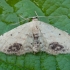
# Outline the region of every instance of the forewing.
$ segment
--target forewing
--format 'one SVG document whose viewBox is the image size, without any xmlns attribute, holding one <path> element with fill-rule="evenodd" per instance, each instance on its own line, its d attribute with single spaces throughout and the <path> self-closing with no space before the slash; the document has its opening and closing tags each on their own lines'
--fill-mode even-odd
<svg viewBox="0 0 70 70">
<path fill-rule="evenodd" d="M 40 30 L 43 36 L 43 38 L 45 41 L 46 42 L 50 45 L 47 47 L 46 45 L 46 52 L 51 53 L 49 54 L 54 54 L 55 55 L 61 53 L 70 53 L 70 38 L 69 34 L 64 31 L 61 30 L 57 28 L 52 26 L 52 25 L 39 21 L 38 20 Z"/>
<path fill-rule="evenodd" d="M 27 23 L 22 25 L 21 25 L 15 28 L 8 32 L 7 32 L 4 34 L 0 36 L 0 51 L 1 51 L 8 54 L 18 54 L 16 55 L 24 54 L 28 52 L 32 52 L 31 45 L 30 41 L 31 43 L 32 41 L 31 34 L 32 36 L 30 29 L 31 31 L 30 26 L 31 23 Z"/>
</svg>

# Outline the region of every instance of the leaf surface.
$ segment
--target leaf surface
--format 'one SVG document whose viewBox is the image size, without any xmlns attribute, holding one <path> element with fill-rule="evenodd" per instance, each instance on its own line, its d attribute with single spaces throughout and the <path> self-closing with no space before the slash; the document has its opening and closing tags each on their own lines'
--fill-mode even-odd
<svg viewBox="0 0 70 70">
<path fill-rule="evenodd" d="M 38 19 L 44 22 L 48 23 L 56 27 L 69 33 L 70 33 L 70 0 L 56 0 L 58 1 L 54 0 L 0 0 L 0 35 L 20 25 L 21 24 L 25 24 L 23 23 L 30 21 L 28 20 L 23 20 L 30 17 L 36 16 L 35 11 L 38 15 L 39 16 L 43 16 L 45 17 L 41 17 Z M 20 56 L 12 55 L 8 55 L 4 53 L 0 52 L 0 70 L 70 70 L 70 54 L 66 54 L 54 56 L 46 53 L 45 52 L 41 52 L 34 54 L 35 53 L 30 53 Z M 21 18 L 22 17 L 24 18 Z"/>
</svg>

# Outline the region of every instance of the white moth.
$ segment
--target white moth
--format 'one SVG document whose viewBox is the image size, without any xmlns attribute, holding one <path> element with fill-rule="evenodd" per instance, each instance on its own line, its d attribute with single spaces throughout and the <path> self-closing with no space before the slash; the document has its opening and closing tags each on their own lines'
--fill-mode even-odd
<svg viewBox="0 0 70 70">
<path fill-rule="evenodd" d="M 31 52 L 37 53 L 35 52 L 43 51 L 47 53 L 53 54 L 54 55 L 61 54 L 70 53 L 70 36 L 66 32 L 56 28 L 51 25 L 37 20 L 38 19 L 33 19 L 32 21 L 25 24 L 19 26 L 7 32 L 0 36 L 0 51 L 5 53 L 8 54 L 14 54 L 19 55 Z"/>
</svg>

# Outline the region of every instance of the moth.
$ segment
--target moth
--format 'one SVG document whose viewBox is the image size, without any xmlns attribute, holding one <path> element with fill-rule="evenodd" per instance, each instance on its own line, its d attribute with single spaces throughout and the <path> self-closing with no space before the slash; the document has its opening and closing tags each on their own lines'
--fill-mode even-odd
<svg viewBox="0 0 70 70">
<path fill-rule="evenodd" d="M 11 54 L 20 55 L 32 52 L 35 53 L 42 51 L 47 53 L 55 55 L 59 54 L 63 54 L 70 53 L 70 38 L 69 34 L 64 31 L 61 30 L 47 23 L 45 23 L 41 21 L 37 20 L 39 19 L 34 18 L 32 21 L 19 26 L 7 32 L 0 36 L 0 52 L 6 53 L 7 54 Z"/>
</svg>

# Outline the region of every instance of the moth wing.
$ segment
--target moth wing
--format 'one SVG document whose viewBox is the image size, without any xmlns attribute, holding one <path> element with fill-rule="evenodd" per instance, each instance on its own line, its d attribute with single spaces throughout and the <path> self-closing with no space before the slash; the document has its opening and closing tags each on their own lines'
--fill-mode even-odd
<svg viewBox="0 0 70 70">
<path fill-rule="evenodd" d="M 70 53 L 70 36 L 69 36 L 67 32 L 66 34 L 66 32 L 59 29 L 49 24 L 39 21 L 38 20 L 40 30 L 42 35 L 43 35 L 43 38 L 46 44 L 50 44 L 48 45 L 50 46 L 46 46 L 46 52 L 51 53 L 49 54 L 54 54 L 55 55 L 61 53 Z M 46 43 L 46 42 L 47 42 L 48 43 Z"/>
<path fill-rule="evenodd" d="M 18 54 L 16 55 L 24 54 L 28 52 L 32 52 L 32 48 L 31 43 L 33 41 L 31 37 L 32 33 L 31 35 L 30 27 L 29 27 L 31 23 L 32 22 L 28 23 L 27 23 L 23 25 L 21 25 L 15 28 L 10 31 L 7 32 L 0 36 L 0 51 L 1 51 L 8 54 Z"/>
</svg>

